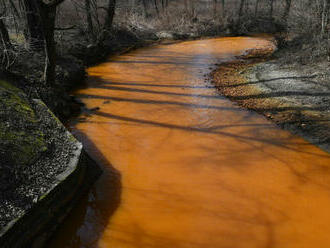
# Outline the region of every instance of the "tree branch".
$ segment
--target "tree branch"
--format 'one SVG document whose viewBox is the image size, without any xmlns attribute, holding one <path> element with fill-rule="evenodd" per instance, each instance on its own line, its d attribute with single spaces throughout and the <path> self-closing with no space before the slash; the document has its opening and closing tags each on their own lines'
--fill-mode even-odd
<svg viewBox="0 0 330 248">
<path fill-rule="evenodd" d="M 41 1 L 45 6 L 49 8 L 53 8 L 59 5 L 65 1 L 66 0 L 51 0 L 53 1 L 48 1 L 48 3 L 46 3 L 43 1 Z"/>
<path fill-rule="evenodd" d="M 76 27 L 74 24 L 73 26 L 67 27 L 55 27 L 55 30 L 58 31 L 62 31 L 66 30 L 75 29 Z"/>
</svg>

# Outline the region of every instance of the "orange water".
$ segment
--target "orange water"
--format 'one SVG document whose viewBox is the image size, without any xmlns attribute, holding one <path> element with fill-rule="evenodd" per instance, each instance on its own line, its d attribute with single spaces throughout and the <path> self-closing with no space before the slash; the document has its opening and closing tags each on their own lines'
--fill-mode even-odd
<svg viewBox="0 0 330 248">
<path fill-rule="evenodd" d="M 107 62 L 89 69 L 88 88 L 80 90 L 75 94 L 91 108 L 97 107 L 101 109 L 83 114 L 72 126 L 73 131 L 83 142 L 92 156 L 103 165 L 105 172 L 88 197 L 81 202 L 52 241 L 51 247 L 150 248 L 225 248 L 288 247 L 293 248 L 330 247 L 330 156 L 316 147 L 278 128 L 261 116 L 240 108 L 217 93 L 212 84 L 203 76 L 213 69 L 215 63 L 232 59 L 253 47 L 262 48 L 272 45 L 266 39 L 239 37 L 190 41 L 177 44 L 156 46 L 137 50 L 124 55 L 113 57 Z"/>
</svg>

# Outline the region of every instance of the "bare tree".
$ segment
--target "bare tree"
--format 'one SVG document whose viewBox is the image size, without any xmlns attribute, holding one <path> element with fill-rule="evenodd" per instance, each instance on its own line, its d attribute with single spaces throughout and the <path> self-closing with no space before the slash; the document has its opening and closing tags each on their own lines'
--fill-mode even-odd
<svg viewBox="0 0 330 248">
<path fill-rule="evenodd" d="M 321 21 L 321 35 L 324 35 L 325 34 L 327 25 L 328 25 L 329 13 L 330 0 L 323 0 L 322 14 Z"/>
<path fill-rule="evenodd" d="M 87 25 L 87 29 L 89 36 L 93 38 L 94 40 L 94 29 L 93 25 L 92 16 L 91 5 L 90 0 L 85 0 L 85 9 Z"/>
<path fill-rule="evenodd" d="M 213 16 L 215 17 L 217 14 L 217 7 L 218 3 L 217 0 L 213 0 Z"/>
<path fill-rule="evenodd" d="M 12 47 L 9 36 L 7 28 L 4 22 L 2 16 L 0 19 L 0 28 L 1 42 L 4 48 L 6 49 L 10 49 Z"/>
<path fill-rule="evenodd" d="M 224 19 L 225 16 L 225 0 L 221 0 L 222 16 Z"/>
<path fill-rule="evenodd" d="M 184 0 L 184 4 L 185 12 L 188 13 L 188 0 Z"/>
<path fill-rule="evenodd" d="M 244 3 L 245 5 L 245 0 L 240 0 L 240 2 L 238 16 L 239 20 L 238 18 L 238 24 L 242 23 L 241 22 L 241 17 L 243 13 Z"/>
<path fill-rule="evenodd" d="M 107 13 L 105 20 L 104 27 L 106 29 L 110 29 L 112 25 L 115 13 L 116 5 L 116 0 L 109 0 L 108 4 Z"/>
<path fill-rule="evenodd" d="M 290 0 L 286 0 L 286 4 L 285 9 L 283 15 L 283 19 L 286 23 L 290 12 L 292 1 Z"/>
<path fill-rule="evenodd" d="M 38 8 L 38 3 L 34 0 L 24 0 L 24 7 L 26 18 L 27 31 L 25 33 L 25 37 L 29 45 L 30 49 L 36 50 L 40 50 L 44 48 L 42 30 L 42 25 Z"/>
<path fill-rule="evenodd" d="M 274 5 L 274 0 L 269 0 L 270 9 L 269 16 L 270 20 L 273 21 L 273 17 Z"/>
<path fill-rule="evenodd" d="M 159 15 L 159 11 L 158 7 L 157 0 L 152 1 L 154 2 L 155 11 L 156 11 L 158 17 Z"/>
<path fill-rule="evenodd" d="M 256 0 L 255 7 L 255 14 L 254 12 L 255 18 L 258 16 L 258 12 L 259 8 L 260 0 Z"/>
<path fill-rule="evenodd" d="M 44 0 L 29 0 L 38 6 L 38 12 L 41 21 L 42 31 L 43 38 L 45 42 L 45 51 L 46 57 L 44 73 L 44 80 L 50 85 L 54 83 L 55 81 L 56 56 L 56 46 L 54 38 L 55 23 L 57 6 L 64 2 L 66 0 L 57 0 L 49 1 L 45 2 Z"/>
<path fill-rule="evenodd" d="M 146 0 L 142 0 L 143 8 L 145 17 L 148 17 L 147 2 Z"/>
<path fill-rule="evenodd" d="M 1 6 L 0 21 L 0 33 L 2 46 L 6 49 L 12 48 L 12 47 L 9 35 L 8 30 L 5 24 L 4 19 L 6 15 L 6 11 L 7 11 L 5 4 L 2 0 L 1 2 Z"/>
</svg>

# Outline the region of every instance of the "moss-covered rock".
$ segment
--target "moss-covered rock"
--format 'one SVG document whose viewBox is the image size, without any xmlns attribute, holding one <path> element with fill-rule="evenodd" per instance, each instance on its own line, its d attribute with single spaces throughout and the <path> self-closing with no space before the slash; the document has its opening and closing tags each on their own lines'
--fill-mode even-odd
<svg viewBox="0 0 330 248">
<path fill-rule="evenodd" d="M 34 162 L 47 148 L 43 133 L 39 128 L 39 122 L 37 117 L 27 98 L 23 92 L 5 81 L 0 81 L 0 159 L 0 173 L 2 168 L 15 165 L 19 167 L 28 165 Z"/>
</svg>

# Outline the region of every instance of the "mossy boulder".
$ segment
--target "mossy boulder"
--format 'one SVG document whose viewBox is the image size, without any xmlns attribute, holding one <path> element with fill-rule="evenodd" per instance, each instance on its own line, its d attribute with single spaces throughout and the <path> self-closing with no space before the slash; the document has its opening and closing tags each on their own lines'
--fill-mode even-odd
<svg viewBox="0 0 330 248">
<path fill-rule="evenodd" d="M 4 170 L 8 170 L 9 167 L 20 169 L 24 166 L 31 164 L 37 160 L 43 152 L 47 150 L 47 147 L 42 130 L 39 127 L 39 121 L 33 109 L 26 96 L 22 91 L 5 81 L 0 81 L 0 178 L 3 177 Z"/>
</svg>

